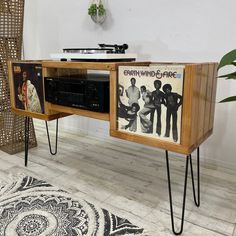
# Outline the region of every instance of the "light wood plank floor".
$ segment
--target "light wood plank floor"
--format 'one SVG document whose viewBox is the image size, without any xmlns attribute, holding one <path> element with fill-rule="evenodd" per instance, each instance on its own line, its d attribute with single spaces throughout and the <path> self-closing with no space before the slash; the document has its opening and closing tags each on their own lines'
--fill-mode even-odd
<svg viewBox="0 0 236 236">
<path fill-rule="evenodd" d="M 29 163 L 28 168 L 24 168 L 24 153 L 9 155 L 0 151 L 0 180 L 4 180 L 9 173 L 23 172 L 32 176 L 47 180 L 48 182 L 71 192 L 77 196 L 82 197 L 125 218 L 130 219 L 133 223 L 145 228 L 145 233 L 142 235 L 157 236 L 172 235 L 170 219 L 165 157 L 164 152 L 159 150 L 125 142 L 121 142 L 114 139 L 97 138 L 70 132 L 59 130 L 58 154 L 54 157 L 49 154 L 46 132 L 43 122 L 37 122 L 36 129 L 38 148 L 29 149 Z M 188 235 L 218 236 L 223 235 L 236 236 L 236 171 L 232 169 L 218 166 L 207 163 L 201 163 L 201 208 L 196 208 L 193 201 L 191 179 L 189 174 L 184 231 L 183 235 Z M 185 162 L 184 158 L 173 156 L 170 160 L 174 209 L 177 217 L 175 223 L 179 226 L 181 213 L 183 188 Z M 53 129 L 53 122 L 49 127 Z"/>
</svg>

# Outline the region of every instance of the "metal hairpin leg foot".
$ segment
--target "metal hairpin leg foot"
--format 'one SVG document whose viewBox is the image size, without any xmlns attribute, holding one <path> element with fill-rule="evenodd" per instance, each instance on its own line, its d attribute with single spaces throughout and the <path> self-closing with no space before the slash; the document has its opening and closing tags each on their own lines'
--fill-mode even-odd
<svg viewBox="0 0 236 236">
<path fill-rule="evenodd" d="M 26 116 L 25 119 L 25 166 L 27 166 L 28 162 L 28 157 L 29 141 L 29 128 L 30 118 Z"/>
<path fill-rule="evenodd" d="M 181 234 L 183 230 L 184 220 L 185 206 L 186 196 L 187 182 L 188 172 L 188 168 L 189 156 L 186 157 L 186 161 L 185 178 L 184 190 L 183 203 L 182 212 L 181 227 L 179 232 L 176 232 L 175 230 L 174 219 L 173 210 L 172 197 L 171 184 L 170 179 L 169 162 L 168 151 L 166 151 L 166 158 L 167 172 L 168 182 L 169 192 L 170 210 L 171 216 L 172 230 L 175 235 L 179 235 Z"/>
<path fill-rule="evenodd" d="M 198 191 L 198 200 L 196 200 L 196 195 L 195 190 L 194 179 L 192 163 L 192 158 L 191 154 L 186 157 L 185 176 L 184 191 L 183 200 L 182 213 L 181 222 L 181 226 L 179 232 L 176 232 L 175 230 L 174 217 L 173 210 L 172 195 L 171 186 L 170 175 L 169 162 L 168 151 L 166 151 L 166 158 L 167 172 L 168 182 L 169 194 L 170 208 L 171 218 L 172 230 L 175 235 L 179 235 L 182 234 L 183 230 L 184 222 L 185 206 L 186 198 L 187 184 L 188 176 L 188 172 L 189 158 L 190 160 L 191 176 L 192 180 L 193 190 L 194 201 L 197 207 L 201 206 L 200 205 L 200 170 L 199 151 L 199 147 L 197 150 L 197 171 Z"/>
<path fill-rule="evenodd" d="M 190 154 L 190 159 L 191 175 L 192 179 L 193 195 L 195 204 L 198 208 L 200 205 L 200 160 L 199 155 L 200 157 L 200 151 L 198 146 L 197 151 L 197 179 L 198 191 L 198 195 L 196 200 L 196 194 L 194 180 L 193 170 L 192 163 L 192 157 Z"/>
<path fill-rule="evenodd" d="M 51 155 L 56 155 L 57 153 L 58 136 L 58 118 L 56 121 L 56 136 L 55 147 L 55 151 L 53 152 L 52 153 L 51 142 L 49 133 L 47 121 L 45 121 L 47 134 L 49 147 L 49 152 L 50 150 Z"/>
</svg>

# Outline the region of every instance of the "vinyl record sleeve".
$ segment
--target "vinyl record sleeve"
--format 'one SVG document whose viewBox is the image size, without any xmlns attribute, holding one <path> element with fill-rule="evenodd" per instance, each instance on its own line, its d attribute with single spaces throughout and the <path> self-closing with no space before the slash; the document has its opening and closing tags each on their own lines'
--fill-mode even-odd
<svg viewBox="0 0 236 236">
<path fill-rule="evenodd" d="M 156 65 L 144 66 L 120 66 L 118 74 L 117 99 L 117 129 L 120 131 L 144 136 L 172 142 L 176 143 L 180 143 L 182 107 L 184 69 L 184 65 L 173 65 L 154 64 Z"/>
</svg>

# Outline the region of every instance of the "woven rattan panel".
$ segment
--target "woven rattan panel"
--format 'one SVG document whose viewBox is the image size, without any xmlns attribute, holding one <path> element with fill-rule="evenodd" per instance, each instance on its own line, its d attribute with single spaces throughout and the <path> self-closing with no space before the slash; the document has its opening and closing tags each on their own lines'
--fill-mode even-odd
<svg viewBox="0 0 236 236">
<path fill-rule="evenodd" d="M 24 150 L 24 117 L 18 116 L 11 112 L 10 98 L 10 94 L 8 80 L 8 74 L 7 61 L 10 59 L 21 59 L 22 42 L 23 28 L 24 6 L 24 0 L 0 0 L 0 149 L 8 153 L 13 154 Z M 30 128 L 29 147 L 33 147 L 37 145 L 33 123 L 32 119 L 30 123 Z"/>
</svg>

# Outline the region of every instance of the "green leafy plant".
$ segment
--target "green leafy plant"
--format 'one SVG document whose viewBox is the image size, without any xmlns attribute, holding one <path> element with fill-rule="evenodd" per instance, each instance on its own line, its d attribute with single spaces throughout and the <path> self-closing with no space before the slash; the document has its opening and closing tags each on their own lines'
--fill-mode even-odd
<svg viewBox="0 0 236 236">
<path fill-rule="evenodd" d="M 236 66 L 236 49 L 235 49 L 231 51 L 230 52 L 223 56 L 220 62 L 218 67 L 218 71 L 222 68 L 226 66 Z M 236 80 L 236 69 L 235 71 L 224 75 L 218 76 L 220 78 L 225 78 L 226 80 L 231 79 Z M 219 102 L 229 102 L 236 101 L 236 96 L 232 96 L 227 98 L 226 98 Z"/>
<path fill-rule="evenodd" d="M 97 6 L 94 2 L 93 4 L 91 4 L 88 10 L 88 14 L 91 16 L 93 16 L 97 15 Z"/>
<path fill-rule="evenodd" d="M 101 16 L 105 15 L 106 11 L 103 4 L 101 3 L 99 3 L 98 8 L 98 15 Z"/>
<path fill-rule="evenodd" d="M 91 16 L 96 16 L 98 14 L 100 16 L 104 16 L 106 13 L 106 9 L 105 9 L 103 4 L 101 2 L 97 5 L 96 3 L 92 3 L 89 8 L 88 10 L 88 14 Z"/>
</svg>

